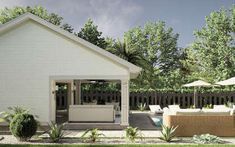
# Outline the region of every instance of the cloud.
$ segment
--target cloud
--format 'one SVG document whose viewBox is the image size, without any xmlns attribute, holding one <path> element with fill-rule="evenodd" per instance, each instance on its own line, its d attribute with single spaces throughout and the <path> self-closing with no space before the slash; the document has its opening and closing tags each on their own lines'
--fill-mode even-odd
<svg viewBox="0 0 235 147">
<path fill-rule="evenodd" d="M 84 24 L 87 20 L 89 18 L 93 19 L 95 24 L 98 25 L 98 29 L 102 31 L 104 36 L 117 37 L 121 37 L 125 31 L 127 31 L 133 24 L 137 20 L 139 15 L 143 12 L 143 8 L 139 4 L 134 1 L 130 0 L 65 0 L 46 0 L 48 1 L 42 0 L 0 0 L 0 8 L 18 6 L 31 6 L 40 5 L 46 8 L 49 12 L 53 12 L 57 13 L 63 17 L 65 21 L 74 26 L 75 30 L 79 30 Z"/>
<path fill-rule="evenodd" d="M 106 35 L 113 37 L 121 37 L 123 33 L 124 32 L 128 30 L 132 25 L 132 22 L 136 21 L 137 18 L 138 20 L 138 15 L 143 12 L 143 10 L 141 6 L 137 4 L 132 1 L 128 1 L 118 0 L 114 1 L 106 0 L 90 0 L 91 10 L 92 10 L 91 17 L 95 22 L 98 26 L 101 31 Z"/>
</svg>

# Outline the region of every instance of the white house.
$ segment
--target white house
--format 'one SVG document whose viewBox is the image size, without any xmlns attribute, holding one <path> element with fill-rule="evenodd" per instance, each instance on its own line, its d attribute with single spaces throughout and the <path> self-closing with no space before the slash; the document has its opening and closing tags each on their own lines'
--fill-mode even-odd
<svg viewBox="0 0 235 147">
<path fill-rule="evenodd" d="M 141 70 L 142 69 L 104 50 L 40 18 L 30 13 L 27 13 L 5 24 L 0 26 L 0 107 L 0 111 L 5 111 L 10 106 L 22 106 L 30 109 L 32 113 L 39 116 L 39 120 L 43 123 L 56 120 L 56 100 L 55 98 L 56 82 L 66 82 L 69 86 L 69 93 L 70 97 L 69 104 L 69 117 L 71 117 L 71 121 L 77 121 L 76 115 L 83 113 L 87 118 L 88 122 L 102 113 L 105 115 L 112 115 L 105 113 L 114 107 L 106 106 L 83 106 L 88 108 L 80 107 L 79 84 L 82 80 L 102 80 L 119 81 L 121 84 L 121 118 L 120 125 L 125 126 L 129 124 L 128 119 L 129 113 L 129 80 L 137 77 Z M 96 116 L 88 114 L 91 109 L 95 109 Z M 73 86 L 75 82 L 76 88 L 76 96 L 73 95 Z M 101 117 L 98 121 L 107 120 L 112 116 L 103 119 L 102 116 L 97 117 Z M 78 102 L 74 105 L 74 99 Z"/>
</svg>

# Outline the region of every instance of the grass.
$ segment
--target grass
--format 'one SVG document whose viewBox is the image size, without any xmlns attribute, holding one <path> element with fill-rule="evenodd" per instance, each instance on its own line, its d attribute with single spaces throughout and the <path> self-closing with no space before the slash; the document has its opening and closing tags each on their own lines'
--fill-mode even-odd
<svg viewBox="0 0 235 147">
<path fill-rule="evenodd" d="M 53 145 L 31 145 L 33 144 L 29 145 L 30 144 L 26 145 L 27 144 L 18 145 L 0 144 L 0 147 L 45 147 L 43 146 L 50 147 L 78 147 L 76 146 L 81 147 L 91 147 L 89 146 L 96 147 L 105 147 L 103 146 L 108 147 L 188 147 L 188 146 L 192 147 L 196 146 L 194 147 L 235 147 L 235 145 L 220 145 L 222 144 L 214 145 L 196 145 L 198 144 L 192 145 L 190 145 L 186 144 L 188 145 L 176 144 L 172 145 L 166 144 L 147 145 L 131 144 L 132 145 L 127 144 L 119 145 L 65 145 L 61 144 Z"/>
</svg>

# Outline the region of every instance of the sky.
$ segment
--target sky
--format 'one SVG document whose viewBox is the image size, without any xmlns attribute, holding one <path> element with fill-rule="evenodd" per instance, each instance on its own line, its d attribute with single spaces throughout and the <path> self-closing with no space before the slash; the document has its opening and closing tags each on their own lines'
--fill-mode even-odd
<svg viewBox="0 0 235 147">
<path fill-rule="evenodd" d="M 86 21 L 91 18 L 98 27 L 99 30 L 103 32 L 104 37 L 122 38 L 124 33 L 133 27 L 142 26 L 147 22 L 165 21 L 167 26 L 173 28 L 174 32 L 180 34 L 178 44 L 179 47 L 186 47 L 195 39 L 193 35 L 193 31 L 199 29 L 205 25 L 205 16 L 208 16 L 212 11 L 216 11 L 223 7 L 227 9 L 231 8 L 232 5 L 235 4 L 235 0 L 0 0 L 0 8 L 8 7 L 9 8 L 16 6 L 33 6 L 40 5 L 46 8 L 50 12 L 56 13 L 63 17 L 65 22 L 71 24 L 75 29 L 75 31 L 79 31 Z"/>
</svg>

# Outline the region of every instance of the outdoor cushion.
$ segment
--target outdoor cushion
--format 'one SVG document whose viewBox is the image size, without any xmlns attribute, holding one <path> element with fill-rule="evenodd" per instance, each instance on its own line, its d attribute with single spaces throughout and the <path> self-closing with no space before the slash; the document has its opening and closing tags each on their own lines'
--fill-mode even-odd
<svg viewBox="0 0 235 147">
<path fill-rule="evenodd" d="M 170 105 L 168 106 L 170 110 L 173 110 L 180 109 L 179 105 Z"/>
<path fill-rule="evenodd" d="M 202 115 L 230 115 L 231 111 L 231 109 L 225 108 L 223 109 L 202 109 L 202 113 L 203 111 Z"/>
<path fill-rule="evenodd" d="M 174 110 L 176 111 L 176 115 L 200 115 L 201 114 L 201 110 L 199 109 L 177 109 L 179 110 Z"/>
<path fill-rule="evenodd" d="M 226 109 L 229 108 L 224 105 L 214 105 L 213 108 L 216 109 Z"/>
</svg>

